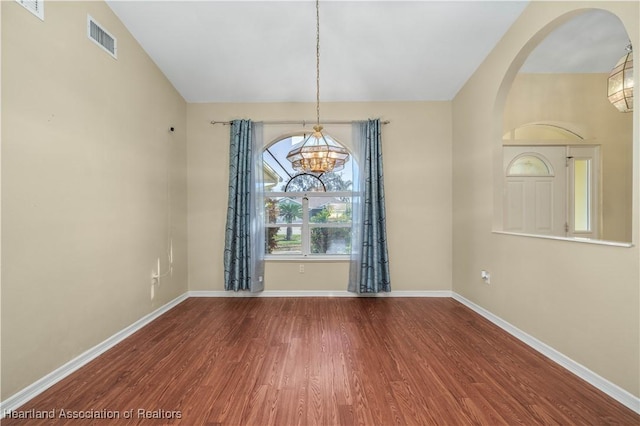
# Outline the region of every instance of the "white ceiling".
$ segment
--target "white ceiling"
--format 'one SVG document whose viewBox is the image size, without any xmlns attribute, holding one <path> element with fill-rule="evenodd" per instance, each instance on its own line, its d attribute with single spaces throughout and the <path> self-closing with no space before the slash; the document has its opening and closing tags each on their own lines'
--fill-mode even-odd
<svg viewBox="0 0 640 426">
<path fill-rule="evenodd" d="M 621 57 L 626 53 L 625 49 L 629 42 L 629 38 L 619 18 L 609 12 L 598 9 L 593 9 L 577 16 L 556 29 L 543 40 L 529 56 L 520 72 L 557 73 L 575 72 L 590 73 L 609 73 Z"/>
<path fill-rule="evenodd" d="M 287 1 L 133 1 L 108 0 L 108 4 L 180 93 L 189 102 L 302 102 L 315 101 L 315 3 L 309 0 Z M 320 4 L 321 83 L 320 92 L 321 101 L 451 100 L 527 5 L 522 1 L 359 1 L 323 0 Z M 541 48 L 523 68 L 541 73 L 561 62 L 553 55 L 559 43 L 569 42 L 567 49 L 573 54 L 582 52 L 585 45 L 602 44 L 616 49 L 605 62 L 608 71 L 623 53 L 628 40 L 624 31 L 612 35 L 608 28 L 615 24 L 606 13 L 575 25 L 551 40 L 553 49 Z M 569 61 L 578 67 L 603 68 L 592 60 Z M 588 37 L 575 35 L 586 30 Z"/>
</svg>

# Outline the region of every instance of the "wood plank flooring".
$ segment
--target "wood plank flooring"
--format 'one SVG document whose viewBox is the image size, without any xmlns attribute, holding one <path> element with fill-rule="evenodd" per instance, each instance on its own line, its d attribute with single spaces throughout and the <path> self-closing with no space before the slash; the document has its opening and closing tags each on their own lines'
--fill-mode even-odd
<svg viewBox="0 0 640 426">
<path fill-rule="evenodd" d="M 2 425 L 107 424 L 259 425 L 492 425 L 541 424 L 584 425 L 607 424 L 640 425 L 639 416 L 533 350 L 462 305 L 450 298 L 190 298 L 129 338 L 17 410 L 27 416 L 53 414 L 50 419 L 3 419 Z M 85 417 L 120 417 L 108 419 L 89 419 Z"/>
</svg>

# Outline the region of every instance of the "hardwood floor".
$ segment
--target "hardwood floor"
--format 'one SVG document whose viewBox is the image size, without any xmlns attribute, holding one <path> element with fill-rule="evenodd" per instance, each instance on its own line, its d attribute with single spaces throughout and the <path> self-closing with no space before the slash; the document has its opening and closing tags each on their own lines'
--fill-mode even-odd
<svg viewBox="0 0 640 426">
<path fill-rule="evenodd" d="M 51 414 L 53 419 L 3 419 L 2 425 L 77 424 L 296 425 L 450 425 L 551 424 L 574 425 L 612 424 L 639 425 L 639 416 L 533 350 L 462 305 L 450 298 L 190 298 L 129 338 L 29 402 L 15 412 L 33 416 Z M 73 420 L 62 416 L 120 417 L 116 419 Z"/>
</svg>

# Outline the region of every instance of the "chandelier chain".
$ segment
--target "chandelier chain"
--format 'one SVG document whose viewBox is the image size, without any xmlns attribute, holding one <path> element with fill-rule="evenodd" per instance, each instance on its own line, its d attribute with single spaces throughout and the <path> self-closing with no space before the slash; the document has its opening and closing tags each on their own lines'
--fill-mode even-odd
<svg viewBox="0 0 640 426">
<path fill-rule="evenodd" d="M 303 141 L 293 145 L 286 157 L 291 163 L 294 170 L 305 173 L 318 174 L 341 170 L 349 160 L 349 153 L 347 149 L 324 135 L 320 123 L 320 27 L 319 0 L 316 0 L 316 117 L 316 124 L 313 132 L 306 136 Z"/>
<path fill-rule="evenodd" d="M 316 107 L 317 125 L 320 126 L 320 94 L 319 96 L 320 88 L 320 39 L 319 6 L 319 0 L 316 0 Z"/>
</svg>

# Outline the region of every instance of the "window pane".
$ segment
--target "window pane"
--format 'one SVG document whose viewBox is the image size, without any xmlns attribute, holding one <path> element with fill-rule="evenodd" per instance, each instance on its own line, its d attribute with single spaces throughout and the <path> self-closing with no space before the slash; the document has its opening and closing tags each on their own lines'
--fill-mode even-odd
<svg viewBox="0 0 640 426">
<path fill-rule="evenodd" d="M 294 170 L 290 161 L 286 158 L 292 147 L 303 140 L 304 135 L 283 138 L 271 145 L 262 152 L 265 196 L 264 211 L 266 230 L 265 253 L 274 256 L 300 255 L 305 256 L 312 254 L 342 255 L 350 253 L 350 230 L 352 218 L 352 195 L 355 163 L 351 157 L 344 168 L 327 173 L 309 174 Z"/>
<path fill-rule="evenodd" d="M 286 157 L 294 145 L 303 141 L 305 135 L 297 135 L 282 139 L 268 147 L 263 153 L 263 165 L 264 187 L 265 191 L 284 192 L 288 184 L 287 192 L 328 191 L 346 191 L 352 189 L 353 171 L 354 163 L 351 157 L 345 164 L 344 169 L 321 174 L 316 177 L 308 175 L 299 175 L 299 170 L 294 170 L 291 163 Z M 329 134 L 324 136 L 330 138 Z"/>
<path fill-rule="evenodd" d="M 590 231 L 590 160 L 582 160 L 576 159 L 574 162 L 574 225 L 575 231 Z"/>
<path fill-rule="evenodd" d="M 553 175 L 545 162 L 540 158 L 534 155 L 523 155 L 513 161 L 509 168 L 508 173 L 507 171 L 508 176 L 516 176 L 520 175 L 529 176 L 548 176 Z"/>
<path fill-rule="evenodd" d="M 297 226 L 285 226 L 281 227 L 266 227 L 266 254 L 291 255 L 298 255 L 302 254 L 301 232 L 301 227 Z"/>
<path fill-rule="evenodd" d="M 286 192 L 322 192 L 326 191 L 326 186 L 322 180 L 315 175 L 309 174 L 298 174 L 291 178 L 289 182 L 285 186 Z"/>
<path fill-rule="evenodd" d="M 350 223 L 352 219 L 351 197 L 315 197 L 309 196 L 309 219 L 311 223 Z"/>
<path fill-rule="evenodd" d="M 350 254 L 351 250 L 351 229 L 346 227 L 335 228 L 317 227 L 311 228 L 311 254 Z"/>
<path fill-rule="evenodd" d="M 301 224 L 303 215 L 302 201 L 302 197 L 267 197 L 265 200 L 266 215 L 265 215 L 267 223 L 276 224 Z"/>
</svg>

